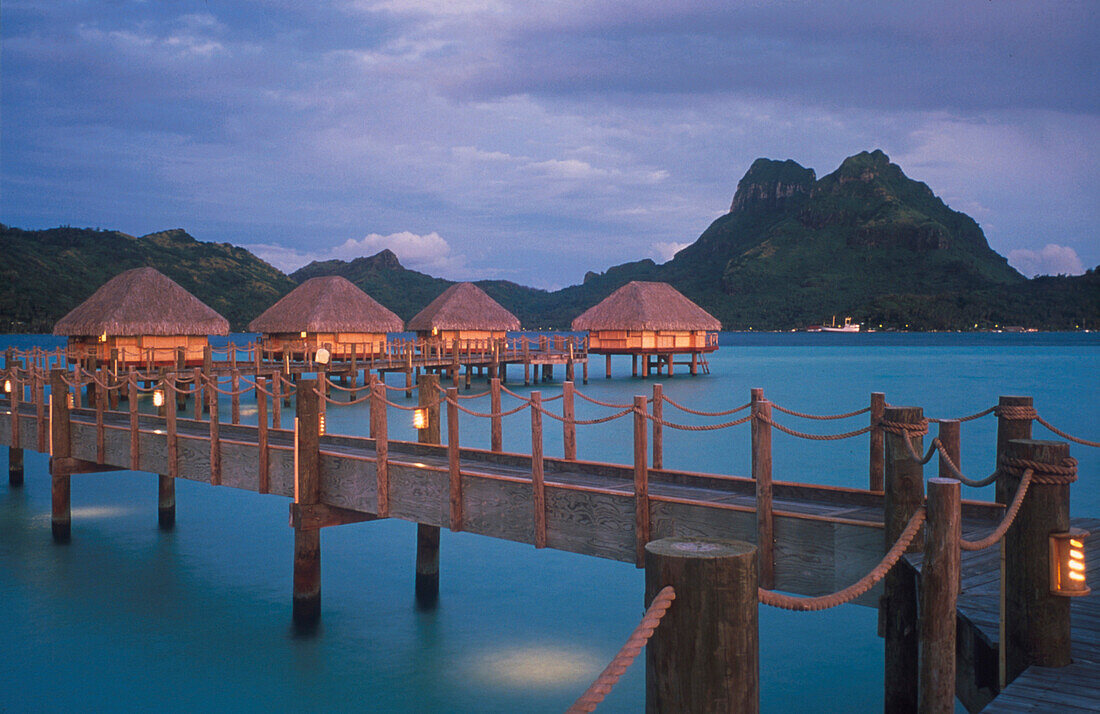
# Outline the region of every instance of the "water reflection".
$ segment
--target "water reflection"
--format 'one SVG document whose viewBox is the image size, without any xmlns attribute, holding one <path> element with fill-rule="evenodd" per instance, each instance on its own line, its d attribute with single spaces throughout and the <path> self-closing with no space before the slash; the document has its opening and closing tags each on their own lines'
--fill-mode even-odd
<svg viewBox="0 0 1100 714">
<path fill-rule="evenodd" d="M 548 687 L 568 684 L 583 688 L 595 678 L 606 664 L 593 652 L 574 649 L 563 646 L 535 645 L 520 645 L 482 653 L 474 658 L 472 666 L 474 676 L 488 684 L 511 687 Z"/>
</svg>

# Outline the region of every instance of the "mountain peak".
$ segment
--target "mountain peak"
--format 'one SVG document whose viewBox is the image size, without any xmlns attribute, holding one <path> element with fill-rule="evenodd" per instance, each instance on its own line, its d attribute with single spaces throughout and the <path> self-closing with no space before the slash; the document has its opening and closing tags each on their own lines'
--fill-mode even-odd
<svg viewBox="0 0 1100 714">
<path fill-rule="evenodd" d="M 779 161 L 759 157 L 753 163 L 744 177 L 740 180 L 731 204 L 730 212 L 772 211 L 785 209 L 791 204 L 809 195 L 815 181 L 815 170 L 803 167 L 793 160 Z"/>
</svg>

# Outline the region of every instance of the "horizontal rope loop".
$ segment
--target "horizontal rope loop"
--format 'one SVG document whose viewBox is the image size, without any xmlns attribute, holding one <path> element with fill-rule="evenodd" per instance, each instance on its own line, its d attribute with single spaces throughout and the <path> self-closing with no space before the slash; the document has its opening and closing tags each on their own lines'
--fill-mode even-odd
<svg viewBox="0 0 1100 714">
<path fill-rule="evenodd" d="M 850 602 L 867 592 L 879 582 L 895 565 L 908 548 L 925 519 L 926 514 L 924 506 L 915 511 L 898 539 L 879 564 L 860 580 L 837 592 L 826 595 L 813 597 L 803 597 L 786 595 L 762 588 L 758 589 L 758 598 L 761 603 L 770 606 L 795 611 L 819 611 Z"/>
<path fill-rule="evenodd" d="M 854 437 L 868 433 L 871 429 L 870 425 L 858 430 L 839 434 L 823 435 L 811 434 L 797 431 L 786 427 L 759 413 L 750 416 L 783 432 L 796 437 L 811 440 L 825 441 L 834 440 L 840 440 Z"/>
<path fill-rule="evenodd" d="M 1029 421 L 1037 418 L 1037 412 L 1032 406 L 1012 405 L 998 405 L 993 408 L 995 413 L 999 417 L 1009 420 Z"/>
<path fill-rule="evenodd" d="M 727 416 L 741 411 L 750 407 L 752 403 L 747 403 L 735 408 L 728 410 L 715 412 L 711 412 L 692 409 L 684 406 L 678 403 L 666 396 L 662 395 L 662 400 L 675 408 L 687 413 L 698 416 L 711 417 L 716 417 Z"/>
<path fill-rule="evenodd" d="M 685 425 L 667 421 L 648 413 L 643 413 L 646 418 L 656 424 L 660 424 L 661 426 L 683 431 L 711 431 L 718 430 L 740 425 L 748 422 L 754 417 L 751 414 L 736 420 L 719 424 L 709 425 Z"/>
<path fill-rule="evenodd" d="M 947 421 L 952 421 L 965 422 L 979 418 L 995 412 L 998 408 L 994 406 L 973 414 L 956 419 L 946 418 L 929 418 L 928 421 L 932 423 L 941 423 Z"/>
<path fill-rule="evenodd" d="M 1077 480 L 1077 460 L 1072 457 L 1066 457 L 1062 459 L 1060 464 L 1055 464 L 1027 459 L 1003 456 L 998 461 L 1000 470 L 1007 473 L 1021 474 L 1028 470 L 1032 470 L 1034 483 L 1052 485 L 1071 484 Z"/>
<path fill-rule="evenodd" d="M 814 420 L 835 420 L 853 417 L 870 412 L 870 407 L 866 407 L 849 413 L 830 415 L 816 415 L 798 412 L 781 406 L 773 402 L 770 404 L 776 410 L 792 416 Z"/>
</svg>

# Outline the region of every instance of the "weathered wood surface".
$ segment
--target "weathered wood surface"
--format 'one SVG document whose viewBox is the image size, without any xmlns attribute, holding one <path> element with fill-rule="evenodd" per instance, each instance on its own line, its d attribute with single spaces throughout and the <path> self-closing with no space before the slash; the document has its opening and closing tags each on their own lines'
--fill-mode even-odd
<svg viewBox="0 0 1100 714">
<path fill-rule="evenodd" d="M 876 565 L 884 552 L 883 495 L 855 489 L 813 486 L 776 481 L 773 486 L 776 548 L 776 588 L 805 595 L 828 594 L 852 583 Z M 627 562 L 636 561 L 634 466 L 544 458 L 547 547 Z M 648 476 L 650 538 L 702 536 L 756 541 L 755 484 L 752 479 L 649 469 Z M 534 497 L 531 456 L 462 448 L 460 456 L 465 531 L 531 544 L 535 543 Z M 387 443 L 391 517 L 447 528 L 450 521 L 449 457 L 445 446 L 393 441 Z M 326 434 L 320 438 L 320 504 L 371 514 L 378 513 L 375 440 Z M 220 429 L 223 486 L 260 491 L 258 427 L 222 423 Z M 181 418 L 177 420 L 178 476 L 208 484 L 210 476 L 209 423 Z M 293 431 L 269 428 L 269 493 L 287 497 L 294 495 Z M 166 419 L 140 414 L 139 453 L 142 467 L 156 473 L 168 473 Z M 107 411 L 104 417 L 104 464 L 124 468 L 129 465 L 129 414 Z M 95 410 L 72 410 L 73 457 L 96 461 Z M 964 505 L 964 521 L 979 531 L 990 529 L 1000 519 L 1000 505 L 968 503 Z M 23 405 L 21 440 L 25 448 L 35 448 L 33 405 Z M 0 444 L 10 443 L 11 419 L 0 411 Z M 874 606 L 880 593 L 877 587 L 857 602 Z"/>
<path fill-rule="evenodd" d="M 1090 596 L 1070 598 L 1072 650 L 1073 664 L 1061 668 L 1029 667 L 997 696 L 997 660 L 999 623 L 1000 549 L 995 546 L 981 551 L 961 553 L 961 587 L 958 602 L 958 652 L 957 695 L 968 710 L 996 713 L 1038 712 L 1095 712 L 1100 710 L 1100 594 L 1095 586 Z M 1086 540 L 1086 570 L 1093 577 L 1100 567 L 1100 519 L 1071 518 L 1071 526 L 1089 531 L 1095 536 Z M 972 520 L 963 525 L 963 538 L 976 540 L 988 534 L 989 528 L 976 528 Z M 922 555 L 905 556 L 917 569 L 921 567 Z"/>
</svg>

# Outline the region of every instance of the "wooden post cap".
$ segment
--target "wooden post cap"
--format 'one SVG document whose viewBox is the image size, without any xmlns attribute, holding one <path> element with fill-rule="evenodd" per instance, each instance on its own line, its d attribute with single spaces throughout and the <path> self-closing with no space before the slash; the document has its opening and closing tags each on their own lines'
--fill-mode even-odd
<svg viewBox="0 0 1100 714">
<path fill-rule="evenodd" d="M 645 547 L 646 551 L 656 556 L 663 557 L 710 559 L 744 556 L 755 552 L 756 546 L 751 543 L 733 540 L 709 538 L 692 538 L 672 537 L 649 542 Z"/>
</svg>

